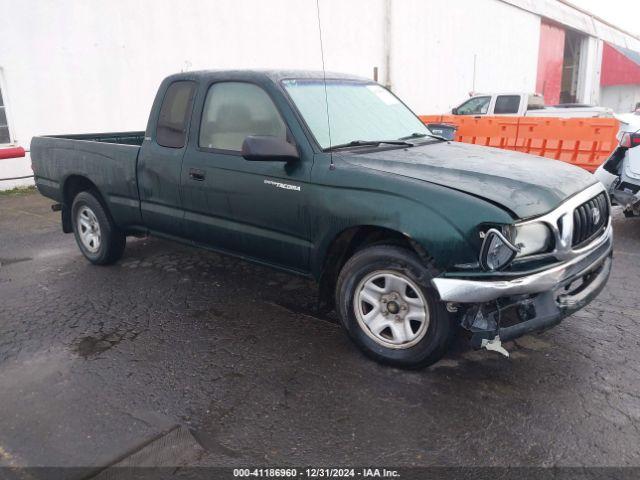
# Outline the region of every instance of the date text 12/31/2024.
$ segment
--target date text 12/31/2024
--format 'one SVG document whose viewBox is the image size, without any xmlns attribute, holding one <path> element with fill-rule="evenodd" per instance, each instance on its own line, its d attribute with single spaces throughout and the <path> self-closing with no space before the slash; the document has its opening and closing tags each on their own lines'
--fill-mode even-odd
<svg viewBox="0 0 640 480">
<path fill-rule="evenodd" d="M 363 468 L 359 469 L 351 468 L 307 468 L 303 469 L 287 468 L 246 468 L 244 469 L 234 469 L 233 474 L 234 478 L 249 478 L 253 477 L 260 478 L 399 478 L 400 474 L 397 470 L 382 468 Z"/>
</svg>

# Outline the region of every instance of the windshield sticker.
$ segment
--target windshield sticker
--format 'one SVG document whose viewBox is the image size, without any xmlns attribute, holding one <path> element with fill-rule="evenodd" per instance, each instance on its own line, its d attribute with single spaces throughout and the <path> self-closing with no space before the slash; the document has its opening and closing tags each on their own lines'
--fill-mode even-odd
<svg viewBox="0 0 640 480">
<path fill-rule="evenodd" d="M 378 85 L 370 85 L 366 87 L 375 94 L 381 100 L 387 105 L 395 105 L 399 103 L 398 99 L 392 95 L 389 91 Z"/>
</svg>

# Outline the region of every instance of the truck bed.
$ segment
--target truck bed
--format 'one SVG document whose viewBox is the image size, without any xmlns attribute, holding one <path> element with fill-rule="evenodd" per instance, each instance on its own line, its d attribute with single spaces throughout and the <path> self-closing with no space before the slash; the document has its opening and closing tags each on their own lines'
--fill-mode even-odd
<svg viewBox="0 0 640 480">
<path fill-rule="evenodd" d="M 76 177 L 83 177 L 89 180 L 99 192 L 115 217 L 128 224 L 138 224 L 140 214 L 136 172 L 138 154 L 144 138 L 144 131 L 130 132 L 91 133 L 83 134 L 43 136 L 33 137 L 31 144 L 31 157 L 36 185 L 42 194 L 64 204 L 66 200 L 65 193 Z"/>
</svg>

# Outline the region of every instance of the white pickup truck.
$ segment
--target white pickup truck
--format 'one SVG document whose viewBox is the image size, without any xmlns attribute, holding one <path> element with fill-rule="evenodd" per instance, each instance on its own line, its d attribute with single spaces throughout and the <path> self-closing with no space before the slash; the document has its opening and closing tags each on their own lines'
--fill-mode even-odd
<svg viewBox="0 0 640 480">
<path fill-rule="evenodd" d="M 578 104 L 566 104 L 554 106 L 546 106 L 542 96 L 538 94 L 520 93 L 493 93 L 483 94 L 477 93 L 450 111 L 454 115 L 488 116 L 493 115 L 572 118 L 577 117 L 613 117 L 613 111 L 609 108 Z"/>
</svg>

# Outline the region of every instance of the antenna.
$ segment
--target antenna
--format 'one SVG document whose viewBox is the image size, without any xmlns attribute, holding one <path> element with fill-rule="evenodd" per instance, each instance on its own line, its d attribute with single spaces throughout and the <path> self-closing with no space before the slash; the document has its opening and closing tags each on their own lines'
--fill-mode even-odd
<svg viewBox="0 0 640 480">
<path fill-rule="evenodd" d="M 475 94 L 476 73 L 476 64 L 477 54 L 474 53 L 473 60 L 473 68 L 472 87 L 472 91 Z"/>
<path fill-rule="evenodd" d="M 332 144 L 329 111 L 328 96 L 327 91 L 326 74 L 323 45 L 320 13 L 319 0 L 316 0 L 319 33 L 322 65 L 323 75 L 323 81 L 324 87 L 325 99 L 327 118 L 327 123 L 329 139 L 329 148 L 331 149 Z M 334 170 L 335 166 L 333 160 L 333 153 L 330 149 L 330 170 Z"/>
</svg>

